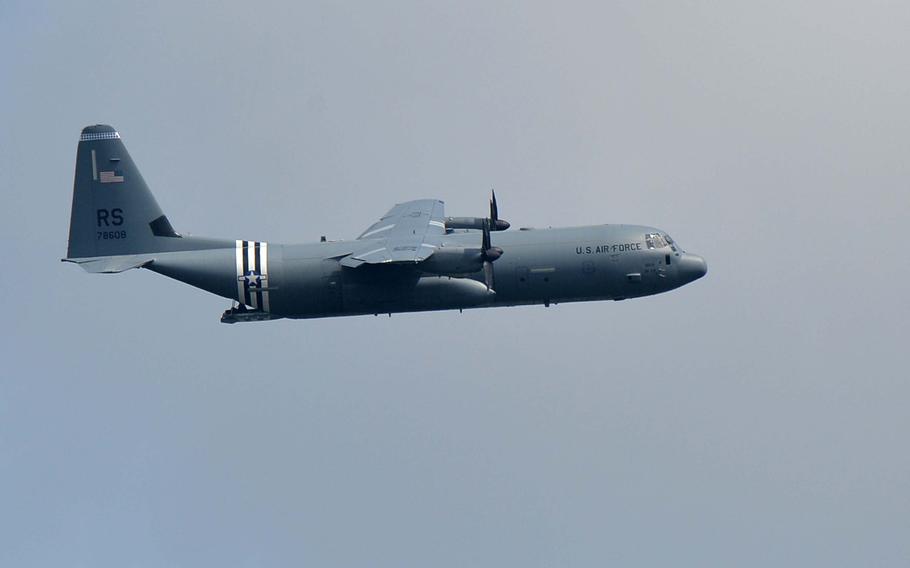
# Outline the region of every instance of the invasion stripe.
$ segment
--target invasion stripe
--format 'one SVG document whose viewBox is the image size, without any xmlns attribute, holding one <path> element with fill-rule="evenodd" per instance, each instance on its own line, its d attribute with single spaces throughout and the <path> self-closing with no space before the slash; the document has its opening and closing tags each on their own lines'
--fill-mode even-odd
<svg viewBox="0 0 910 568">
<path fill-rule="evenodd" d="M 258 306 L 262 306 L 262 291 L 263 283 L 261 265 L 261 243 L 254 242 L 254 256 L 255 272 L 259 277 L 259 284 L 256 288 L 256 299 Z"/>
<path fill-rule="evenodd" d="M 251 241 L 247 241 L 247 255 L 245 264 L 246 268 L 245 274 L 255 270 L 255 256 L 256 252 L 255 243 Z M 258 309 L 258 304 L 255 292 L 250 292 L 249 279 L 245 279 L 245 283 L 247 290 L 247 295 L 249 299 L 249 305 L 254 309 Z"/>
<path fill-rule="evenodd" d="M 268 243 L 263 242 L 260 249 L 262 270 L 261 273 L 261 284 L 266 290 L 262 292 L 262 309 L 266 312 L 270 312 L 269 291 L 270 284 L 268 280 Z"/>
<path fill-rule="evenodd" d="M 238 290 L 238 300 L 241 304 L 245 304 L 244 291 L 243 264 L 242 249 L 242 240 L 236 240 L 236 266 Z"/>
<path fill-rule="evenodd" d="M 248 241 L 243 240 L 242 257 L 243 263 L 242 274 L 245 276 L 248 269 Z M 244 276 L 243 280 L 244 294 L 244 304 L 249 306 L 251 305 L 248 281 Z"/>
</svg>

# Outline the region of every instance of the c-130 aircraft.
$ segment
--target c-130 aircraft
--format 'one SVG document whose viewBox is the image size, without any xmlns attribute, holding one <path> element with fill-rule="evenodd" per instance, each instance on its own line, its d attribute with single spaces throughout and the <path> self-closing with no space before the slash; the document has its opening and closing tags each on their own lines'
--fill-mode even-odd
<svg viewBox="0 0 910 568">
<path fill-rule="evenodd" d="M 158 205 L 113 126 L 95 125 L 83 128 L 78 146 L 67 257 L 62 261 L 75 263 L 92 273 L 117 273 L 134 268 L 145 268 L 234 301 L 220 321 L 230 323 L 288 318 L 311 318 L 524 305 L 633 298 L 670 291 L 704 276 L 708 270 L 704 258 L 685 252 L 666 232 L 648 226 L 606 225 L 509 231 L 510 224 L 499 218 L 495 192 L 490 202 L 490 216 L 485 218 L 446 217 L 442 200 L 422 199 L 398 204 L 354 240 L 283 245 L 251 240 L 222 240 L 177 234 Z"/>
</svg>

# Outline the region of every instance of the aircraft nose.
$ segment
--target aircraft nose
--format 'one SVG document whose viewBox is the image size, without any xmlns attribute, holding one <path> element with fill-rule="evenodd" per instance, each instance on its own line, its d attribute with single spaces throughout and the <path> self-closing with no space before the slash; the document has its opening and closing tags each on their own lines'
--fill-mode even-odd
<svg viewBox="0 0 910 568">
<path fill-rule="evenodd" d="M 688 283 L 703 277 L 707 272 L 707 265 L 705 260 L 700 256 L 688 253 L 684 253 L 679 262 L 678 273 L 683 283 Z"/>
</svg>

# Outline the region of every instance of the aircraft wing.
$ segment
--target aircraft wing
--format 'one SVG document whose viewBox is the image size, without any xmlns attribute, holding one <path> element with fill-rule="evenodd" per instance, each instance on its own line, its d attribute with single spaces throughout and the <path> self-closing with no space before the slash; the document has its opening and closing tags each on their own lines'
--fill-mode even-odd
<svg viewBox="0 0 910 568">
<path fill-rule="evenodd" d="M 406 202 L 396 205 L 357 238 L 364 242 L 361 248 L 341 260 L 343 266 L 352 268 L 365 264 L 404 263 L 415 263 L 426 259 L 434 253 L 442 236 L 446 234 L 444 202 L 433 199 L 425 199 Z"/>
</svg>

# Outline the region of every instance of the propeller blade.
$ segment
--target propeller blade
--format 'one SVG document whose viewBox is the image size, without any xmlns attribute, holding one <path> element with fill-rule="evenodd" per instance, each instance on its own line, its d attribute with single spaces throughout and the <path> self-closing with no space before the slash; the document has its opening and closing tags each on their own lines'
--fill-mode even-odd
<svg viewBox="0 0 910 568">
<path fill-rule="evenodd" d="M 503 250 L 499 247 L 492 246 L 490 233 L 491 225 L 491 219 L 484 219 L 482 225 L 482 244 L 481 251 L 482 266 L 484 274 L 484 281 L 488 290 L 495 293 L 494 289 L 493 262 L 502 256 Z"/>
<path fill-rule="evenodd" d="M 484 219 L 482 225 L 482 245 L 481 249 L 485 256 L 487 251 L 491 248 L 490 229 L 490 219 Z"/>
<path fill-rule="evenodd" d="M 484 261 L 483 268 L 485 283 L 487 290 L 495 293 L 494 286 L 494 281 L 493 266 L 491 261 Z"/>
<path fill-rule="evenodd" d="M 492 246 L 491 242 L 490 227 L 489 219 L 484 219 L 483 226 L 483 231 L 481 253 L 481 257 L 484 262 L 491 262 L 496 260 L 503 254 L 503 250 L 499 247 Z"/>
<path fill-rule="evenodd" d="M 490 210 L 490 229 L 494 231 L 502 231 L 507 229 L 510 227 L 510 223 L 504 220 L 499 219 L 498 210 L 498 206 L 495 191 L 491 189 Z"/>
</svg>

